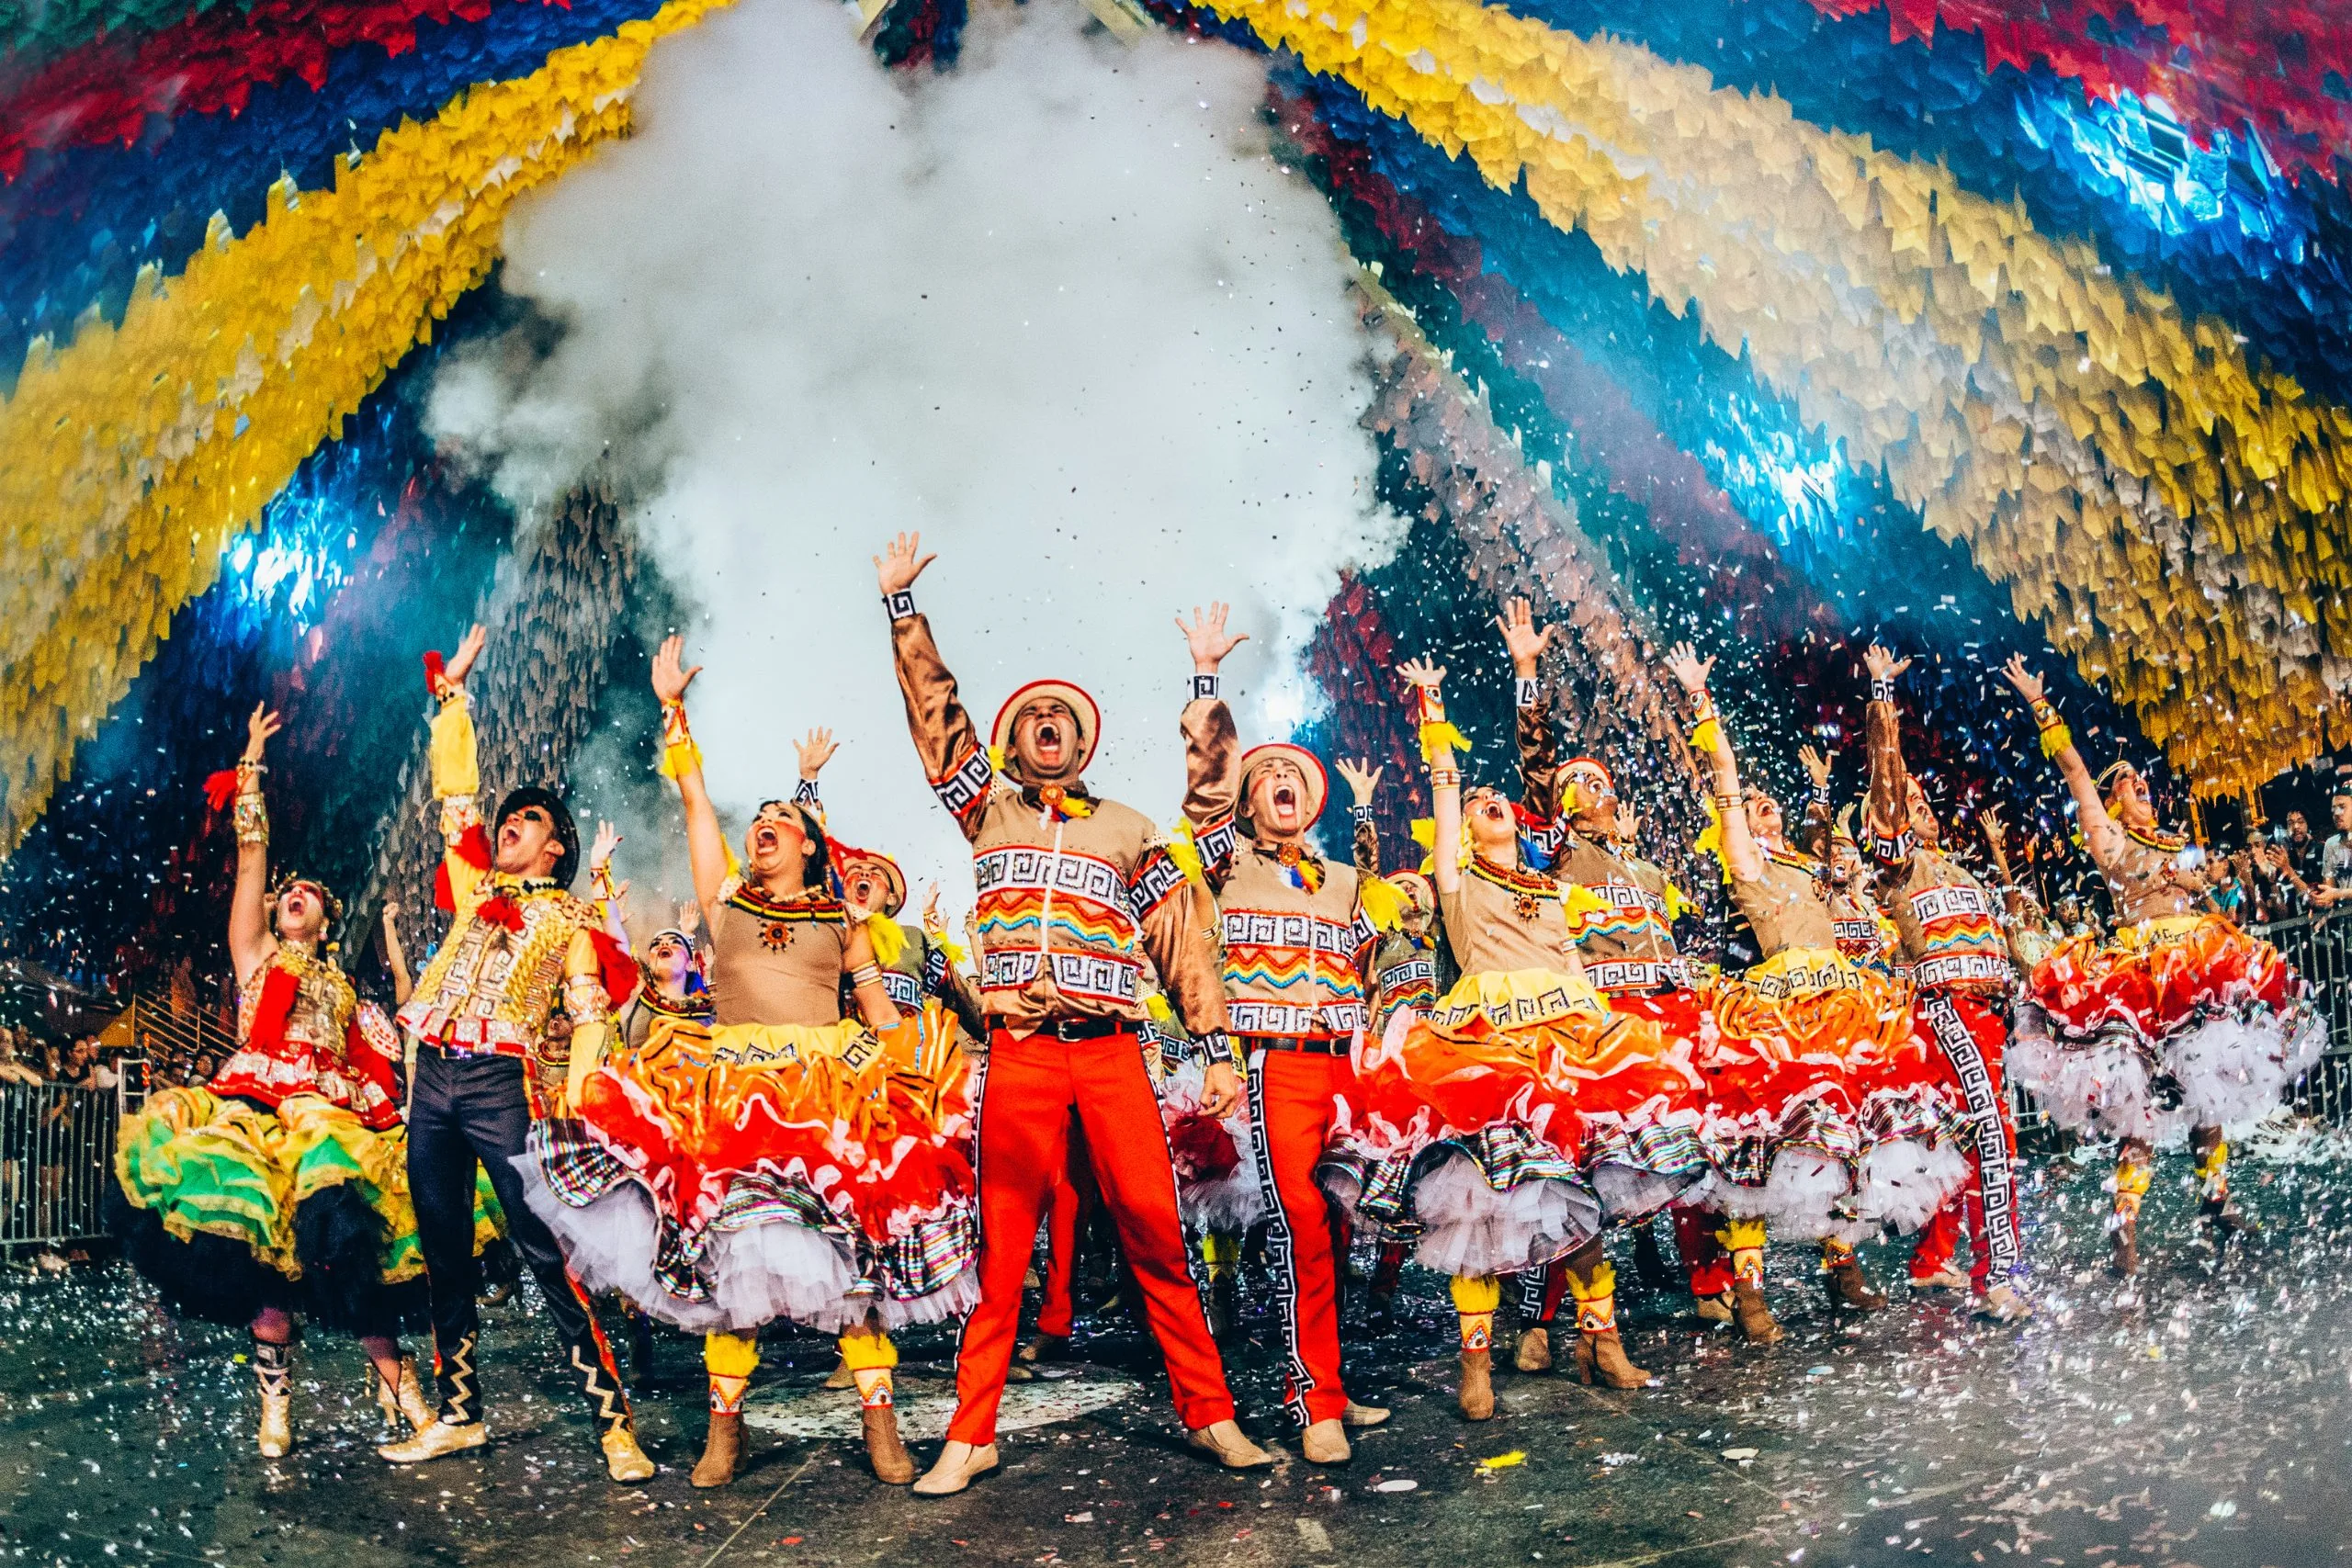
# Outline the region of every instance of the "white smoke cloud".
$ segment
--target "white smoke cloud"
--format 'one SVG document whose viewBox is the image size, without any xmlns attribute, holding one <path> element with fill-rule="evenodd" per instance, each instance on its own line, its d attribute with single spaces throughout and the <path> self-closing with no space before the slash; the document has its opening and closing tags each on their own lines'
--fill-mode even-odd
<svg viewBox="0 0 2352 1568">
<path fill-rule="evenodd" d="M 1069 0 L 982 1 L 954 73 L 888 73 L 852 38 L 846 12 L 818 0 L 745 0 L 655 50 L 636 100 L 637 130 L 508 220 L 504 284 L 570 329 L 543 358 L 493 344 L 445 371 L 432 411 L 444 448 L 491 465 L 500 489 L 527 506 L 606 460 L 626 475 L 664 570 L 696 609 L 688 653 L 707 665 L 690 703 L 716 794 L 733 817 L 792 786 L 794 735 L 821 723 L 845 741 L 822 780 L 835 832 L 899 853 L 916 881 L 941 875 L 953 901 L 968 896 L 966 851 L 925 787 L 906 734 L 869 559 L 897 529 L 919 529 L 940 558 L 917 590 L 980 725 L 1019 682 L 1050 672 L 1085 683 L 1105 708 L 1105 735 L 1089 782 L 1166 822 L 1176 815 L 1183 777 L 1175 722 L 1189 666 L 1171 616 L 1216 596 L 1254 639 L 1227 667 L 1246 739 L 1275 737 L 1315 705 L 1296 659 L 1342 568 L 1385 559 L 1402 528 L 1374 503 L 1374 447 L 1354 423 L 1368 399 L 1364 340 L 1344 292 L 1347 264 L 1328 204 L 1267 152 L 1262 59 L 1159 32 L 1122 46 Z"/>
</svg>

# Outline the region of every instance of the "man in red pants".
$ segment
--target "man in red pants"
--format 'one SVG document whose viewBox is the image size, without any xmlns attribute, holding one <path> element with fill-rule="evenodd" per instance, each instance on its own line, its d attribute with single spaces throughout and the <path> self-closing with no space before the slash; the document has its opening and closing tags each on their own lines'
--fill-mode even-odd
<svg viewBox="0 0 2352 1568">
<path fill-rule="evenodd" d="M 1914 964 L 1916 1028 L 1934 1043 L 1949 1066 L 1969 1121 L 1968 1182 L 1923 1231 L 1910 1265 L 1914 1288 L 1949 1288 L 1960 1282 L 1952 1268 L 1963 1210 L 1975 1247 L 1969 1281 L 1980 1315 L 2006 1322 L 2030 1316 L 2030 1307 L 2015 1288 L 2023 1268 L 2016 1180 L 2014 1133 L 2003 1065 L 2014 972 L 1990 896 L 1973 875 L 1940 852 L 1940 825 L 1903 757 L 1894 682 L 1911 663 L 1873 644 L 1864 654 L 1871 688 L 1867 711 L 1870 783 L 1865 812 L 1871 853 L 1880 865 L 1879 890 L 1897 926 L 1904 955 Z"/>
<path fill-rule="evenodd" d="M 1217 604 L 1183 628 L 1193 660 L 1193 688 L 1182 715 L 1189 777 L 1185 806 L 1208 885 L 1218 897 L 1227 1015 L 1249 1056 L 1252 1153 L 1270 1227 L 1267 1250 L 1286 1343 L 1286 1405 L 1304 1428 L 1302 1450 L 1310 1463 L 1336 1464 L 1351 1457 L 1345 1427 L 1378 1426 L 1389 1413 L 1349 1400 L 1341 1383 L 1339 1319 L 1345 1226 L 1314 1177 L 1334 1133 L 1338 1099 L 1357 1094 L 1351 1048 L 1368 1022 L 1364 969 L 1378 933 L 1362 906 L 1356 868 L 1327 862 L 1305 841 L 1329 797 L 1324 770 L 1313 754 L 1295 746 L 1267 743 L 1241 755 L 1233 717 L 1217 690 L 1220 661 L 1241 638 L 1226 633 L 1227 607 Z M 1366 827 L 1374 773 L 1349 774 Z"/>
<path fill-rule="evenodd" d="M 1162 1136 L 1136 1136 L 1161 1121 L 1140 1043 L 1146 963 L 1208 1057 L 1204 1109 L 1229 1116 L 1239 1100 L 1219 967 L 1187 878 L 1141 813 L 1091 795 L 1081 777 L 1100 737 L 1099 711 L 1085 692 L 1065 682 L 1031 682 L 1005 702 L 985 749 L 910 592 L 925 565 L 918 536 L 900 535 L 876 562 L 912 738 L 933 788 L 974 848 L 983 1004 L 991 1032 L 978 1078 L 975 1156 L 981 1213 L 980 1302 L 967 1322 L 957 1358 L 958 1406 L 939 1461 L 913 1489 L 931 1497 L 960 1491 L 997 1463 L 996 1415 L 1017 1339 L 1023 1286 L 1041 1213 L 1068 1156 L 1073 1111 L 1168 1369 L 1176 1406 L 1193 1442 L 1232 1469 L 1272 1462 L 1242 1432 L 1188 1263 L 1172 1163 Z"/>
</svg>

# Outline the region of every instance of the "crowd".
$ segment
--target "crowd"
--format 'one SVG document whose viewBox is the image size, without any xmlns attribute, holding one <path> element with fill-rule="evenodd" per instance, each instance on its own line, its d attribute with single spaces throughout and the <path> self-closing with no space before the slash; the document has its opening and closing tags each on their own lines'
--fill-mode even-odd
<svg viewBox="0 0 2352 1568">
<path fill-rule="evenodd" d="M 662 761 L 684 809 L 693 911 L 639 944 L 619 918 L 609 830 L 588 849 L 557 793 L 516 788 L 485 818 L 468 680 L 486 637 L 427 659 L 430 772 L 445 846 L 433 893 L 447 929 L 413 979 L 393 948 L 397 1015 L 363 1001 L 332 955 L 341 904 L 318 879 L 270 864 L 265 760 L 276 716 L 256 709 L 243 760 L 214 786 L 239 846 L 228 936 L 240 991 L 237 1047 L 203 1083 L 162 1089 L 125 1125 L 118 1153 L 128 1254 L 175 1310 L 251 1329 L 265 1456 L 293 1444 L 289 1373 L 297 1318 L 355 1336 L 406 1433 L 380 1451 L 397 1465 L 443 1459 L 489 1440 L 478 1366 L 481 1247 L 499 1233 L 532 1275 L 616 1482 L 651 1475 L 598 1314 L 607 1303 L 703 1337 L 709 1411 L 696 1487 L 734 1478 L 762 1327 L 782 1323 L 834 1336 L 876 1478 L 944 1496 L 995 1469 L 998 1402 L 1026 1361 L 1065 1349 L 1079 1215 L 1104 1214 L 1192 1446 L 1229 1469 L 1273 1462 L 1241 1427 L 1198 1276 L 1227 1288 L 1244 1236 L 1260 1235 L 1283 1343 L 1283 1402 L 1310 1463 L 1344 1463 L 1353 1432 L 1388 1417 L 1346 1390 L 1338 1325 L 1351 1246 L 1373 1247 L 1379 1301 L 1408 1260 L 1446 1278 L 1457 1321 L 1462 1416 L 1491 1417 L 1499 1314 L 1519 1371 L 1645 1387 L 1616 1327 L 1612 1238 L 1662 1272 L 1653 1220 L 1668 1217 L 1695 1312 L 1760 1345 L 1781 1338 L 1765 1273 L 1767 1235 L 1818 1247 L 1820 1278 L 1838 1311 L 1884 1310 L 1857 1244 L 1903 1235 L 1913 1293 L 1952 1292 L 1996 1325 L 2031 1316 L 2008 1082 L 2014 1076 L 2061 1127 L 2114 1144 L 2109 1268 L 2129 1286 L 2157 1145 L 2185 1135 L 2200 1190 L 2197 1244 L 2221 1250 L 2244 1225 L 2229 1195 L 2227 1130 L 2273 1109 L 2326 1039 L 2305 984 L 2235 917 L 2263 886 L 2332 909 L 2344 855 L 2322 845 L 2316 883 L 2296 869 L 2294 832 L 2233 865 L 2163 826 L 2146 779 L 2120 759 L 2096 773 L 2025 661 L 2003 669 L 2061 782 L 2100 897 L 2043 910 L 1995 812 L 1975 814 L 1984 855 L 1965 851 L 1905 760 L 1901 657 L 1869 648 L 1861 794 L 1835 797 L 1836 760 L 1807 752 L 1808 795 L 1786 807 L 1743 772 L 1702 660 L 1686 645 L 1668 656 L 1710 826 L 1696 845 L 1730 912 L 1696 949 L 1677 941 L 1692 900 L 1603 761 L 1562 754 L 1542 660 L 1552 634 L 1516 602 L 1498 620 L 1516 697 L 1517 787 L 1473 780 L 1433 663 L 1396 670 L 1432 813 L 1396 864 L 1375 824 L 1385 769 L 1342 761 L 1352 854 L 1327 857 L 1312 837 L 1334 797 L 1321 761 L 1289 742 L 1242 743 L 1219 671 L 1240 639 L 1220 604 L 1183 621 L 1182 817 L 1169 828 L 1087 785 L 1103 716 L 1082 686 L 1045 679 L 1016 689 L 985 730 L 964 701 L 911 590 L 931 559 L 905 535 L 875 561 L 906 722 L 927 784 L 971 846 L 976 908 L 959 943 L 885 852 L 847 843 L 818 792 L 831 736 L 802 742 L 798 780 L 727 840 L 686 711 L 696 671 L 673 637 L 653 661 Z M 895 1419 L 896 1332 L 923 1323 L 961 1324 L 948 1441 L 921 1479 Z M 1046 1309 L 1023 1343 L 1023 1294 L 1043 1226 Z M 401 1340 L 429 1319 L 437 1402 Z"/>
</svg>

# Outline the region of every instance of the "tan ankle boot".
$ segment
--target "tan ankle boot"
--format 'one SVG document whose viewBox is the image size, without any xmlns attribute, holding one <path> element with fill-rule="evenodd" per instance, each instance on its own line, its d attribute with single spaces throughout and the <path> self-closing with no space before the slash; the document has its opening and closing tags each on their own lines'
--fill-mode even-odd
<svg viewBox="0 0 2352 1568">
<path fill-rule="evenodd" d="M 1707 1324 L 1731 1324 L 1735 1316 L 1729 1291 L 1719 1295 L 1699 1295 L 1694 1298 L 1694 1312 L 1701 1321 Z"/>
<path fill-rule="evenodd" d="M 1784 1331 L 1771 1314 L 1760 1285 L 1749 1280 L 1735 1282 L 1732 1305 L 1735 1321 L 1747 1343 L 1760 1345 L 1775 1344 L 1784 1337 Z"/>
<path fill-rule="evenodd" d="M 1516 1347 L 1515 1362 L 1518 1371 L 1527 1373 L 1538 1373 L 1550 1371 L 1554 1365 L 1547 1325 L 1534 1325 L 1522 1329 Z"/>
<path fill-rule="evenodd" d="M 396 1393 L 396 1413 L 418 1433 L 435 1423 L 437 1413 L 423 1393 L 415 1358 L 404 1355 L 401 1359 L 401 1382 Z"/>
<path fill-rule="evenodd" d="M 261 1403 L 256 1441 L 262 1456 L 277 1460 L 288 1452 L 292 1445 L 290 1416 L 290 1383 L 291 1347 L 255 1339 L 252 1352 Z"/>
<path fill-rule="evenodd" d="M 906 1485 L 916 1480 L 917 1469 L 902 1440 L 892 1404 L 869 1404 L 862 1407 L 863 1434 L 869 1462 L 877 1480 L 888 1485 Z"/>
<path fill-rule="evenodd" d="M 2113 1222 L 2110 1235 L 2111 1252 L 2109 1267 L 2109 1272 L 2119 1278 L 2128 1279 L 2137 1275 L 2141 1267 L 2136 1240 L 2136 1220 Z"/>
<path fill-rule="evenodd" d="M 734 1479 L 743 1450 L 743 1425 L 741 1411 L 711 1412 L 704 1451 L 689 1475 L 690 1484 L 696 1489 L 710 1489 L 727 1485 Z"/>
<path fill-rule="evenodd" d="M 1613 1327 L 1598 1333 L 1580 1333 L 1576 1349 L 1576 1363 L 1580 1382 L 1587 1385 L 1596 1384 L 1614 1389 L 1638 1389 L 1647 1387 L 1653 1379 L 1646 1371 L 1633 1365 L 1625 1353 L 1619 1334 Z"/>
<path fill-rule="evenodd" d="M 1851 1259 L 1831 1266 L 1824 1274 L 1824 1284 L 1833 1309 L 1870 1312 L 1882 1311 L 1887 1304 L 1887 1298 L 1871 1287 L 1859 1259 Z"/>
<path fill-rule="evenodd" d="M 1459 1404 L 1462 1415 L 1471 1421 L 1486 1421 L 1494 1416 L 1495 1401 L 1491 1381 L 1491 1352 L 1487 1350 L 1463 1350 L 1460 1355 L 1460 1383 Z"/>
</svg>

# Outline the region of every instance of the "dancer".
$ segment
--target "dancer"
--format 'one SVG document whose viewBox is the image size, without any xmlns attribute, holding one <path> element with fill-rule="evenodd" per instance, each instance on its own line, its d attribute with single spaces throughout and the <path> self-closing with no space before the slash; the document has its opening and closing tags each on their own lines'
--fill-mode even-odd
<svg viewBox="0 0 2352 1568">
<path fill-rule="evenodd" d="M 324 885 L 289 871 L 269 885 L 269 824 L 262 785 L 266 741 L 280 729 L 277 716 L 256 706 L 237 769 L 207 782 L 216 807 L 232 804 L 238 851 L 227 938 L 239 985 L 238 1046 L 204 1086 L 160 1089 L 118 1130 L 115 1166 L 124 1204 L 115 1215 L 125 1253 L 175 1313 L 249 1329 L 261 1406 L 257 1443 L 265 1458 L 282 1458 L 293 1444 L 289 1379 L 296 1314 L 356 1337 L 399 1415 L 421 1429 L 435 1418 L 398 1337 L 402 1318 L 415 1314 L 424 1263 L 409 1194 L 396 1074 L 399 1041 L 382 1013 L 359 1000 L 334 960 L 330 937 L 343 908 Z"/>
<path fill-rule="evenodd" d="M 1600 1253 L 1601 1201 L 1587 1179 L 1589 1122 L 1600 1122 L 1637 1144 L 1658 1128 L 1656 1109 L 1688 1100 L 1700 1089 L 1695 1074 L 1670 1054 L 1655 1022 L 1612 1014 L 1586 978 L 1561 882 L 1522 866 L 1518 822 L 1500 793 L 1486 788 L 1465 795 L 1442 698 L 1442 670 L 1419 660 L 1400 667 L 1413 695 L 1433 799 L 1433 878 L 1446 939 L 1462 977 L 1425 1017 L 1401 1015 L 1363 1072 L 1366 1122 L 1409 1132 L 1396 1157 L 1414 1165 L 1411 1210 L 1422 1227 L 1419 1261 L 1452 1276 L 1461 1343 L 1460 1410 L 1472 1421 L 1492 1417 L 1491 1344 L 1501 1273 L 1563 1262 L 1563 1278 L 1577 1302 L 1577 1368 L 1585 1381 L 1632 1389 L 1649 1381 L 1626 1357 L 1614 1321 L 1614 1272 Z"/>
<path fill-rule="evenodd" d="M 732 1481 L 743 1450 L 742 1401 L 759 1362 L 758 1330 L 780 1317 L 832 1333 L 861 1398 L 864 1439 L 875 1476 L 895 1485 L 915 1478 L 896 1423 L 891 1326 L 955 1317 L 971 1302 L 971 1173 L 958 1139 L 965 1121 L 955 1039 L 926 1037 L 921 1012 L 901 1016 L 884 985 L 883 953 L 895 962 L 906 933 L 883 913 L 857 919 L 831 892 L 830 841 L 810 803 L 817 773 L 834 748 L 821 731 L 800 743 L 800 795 L 763 804 L 746 832 L 740 870 L 729 854 L 686 716 L 685 695 L 701 668 L 684 665 L 682 638 L 672 636 L 655 655 L 651 682 L 663 712 L 664 771 L 680 787 L 694 886 L 712 942 L 710 1021 L 657 1018 L 641 1044 L 606 1058 L 574 1051 L 569 1096 L 576 1120 L 544 1131 L 528 1190 L 534 1208 L 560 1235 L 584 1284 L 622 1292 L 650 1314 L 704 1337 L 711 1418 L 691 1483 L 708 1489 Z M 843 991 L 854 998 L 858 1017 L 843 1019 Z"/>
<path fill-rule="evenodd" d="M 1440 954 L 1436 931 L 1436 894 L 1429 877 L 1409 869 L 1383 878 L 1395 892 L 1393 919 L 1374 918 L 1379 934 L 1365 971 L 1372 1015 L 1364 1037 L 1369 1045 L 1385 1040 L 1395 1018 L 1427 1014 L 1439 997 Z M 1367 1287 L 1368 1326 L 1375 1332 L 1391 1325 L 1393 1302 L 1411 1244 L 1396 1224 L 1402 1212 L 1373 1216 L 1362 1203 L 1360 1173 L 1358 1201 L 1342 1203 L 1361 1233 L 1373 1238 L 1375 1247 L 1374 1269 Z M 1343 760 L 1340 769 L 1361 805 L 1353 807 L 1355 865 L 1361 879 L 1381 878 L 1380 845 L 1370 805 L 1382 773 L 1366 760 L 1351 763 Z M 1326 1185 L 1336 1173 L 1327 1161 Z"/>
<path fill-rule="evenodd" d="M 1762 961 L 1716 990 L 1716 1017 L 1731 1035 L 1779 1042 L 1785 1060 L 1785 1077 L 1771 1092 L 1786 1138 L 1775 1154 L 1766 1184 L 1768 1192 L 1786 1181 L 1821 1191 L 1835 1186 L 1837 1201 L 1821 1229 L 1823 1278 L 1834 1307 L 1868 1312 L 1887 1304 L 1869 1282 L 1851 1244 L 1886 1224 L 1915 1232 L 1939 1209 L 1965 1174 L 1962 1157 L 1947 1146 L 1938 1072 L 1914 1039 L 1909 995 L 1884 974 L 1859 966 L 1841 953 L 1820 863 L 1788 848 L 1781 836 L 1782 809 L 1766 790 L 1742 784 L 1734 750 L 1707 690 L 1713 664 L 1686 643 L 1673 649 L 1667 665 L 1693 703 L 1702 750 L 1711 769 L 1722 856 L 1734 900 L 1754 934 Z"/>
<path fill-rule="evenodd" d="M 1577 941 L 1588 976 L 1613 1011 L 1654 1022 L 1671 1039 L 1704 1055 L 1719 1096 L 1703 1116 L 1710 1127 L 1659 1127 L 1662 1135 L 1636 1141 L 1613 1129 L 1596 1156 L 1595 1176 L 1613 1221 L 1636 1223 L 1638 1237 L 1649 1235 L 1648 1217 L 1669 1204 L 1696 1313 L 1703 1322 L 1736 1324 L 1747 1342 L 1770 1346 L 1784 1336 L 1764 1295 L 1763 1262 L 1768 1224 L 1758 1213 L 1724 1213 L 1735 1184 L 1712 1180 L 1716 1200 L 1674 1201 L 1701 1183 L 1719 1163 L 1702 1144 L 1702 1132 L 1733 1147 L 1732 1164 L 1762 1172 L 1777 1128 L 1752 1110 L 1736 1124 L 1722 1112 L 1748 1102 L 1737 1089 L 1770 1069 L 1761 1054 L 1712 1028 L 1710 1001 L 1677 949 L 1671 927 L 1678 892 L 1658 867 L 1621 852 L 1616 837 L 1623 813 L 1613 773 L 1598 760 L 1580 756 L 1561 766 L 1538 671 L 1555 626 L 1535 626 L 1526 600 L 1513 600 L 1498 620 L 1514 671 L 1522 795 L 1516 811 L 1529 836 L 1560 879 L 1583 890 Z M 1517 1359 L 1522 1371 L 1549 1366 L 1548 1318 L 1561 1297 L 1556 1275 L 1522 1280 L 1522 1309 L 1533 1325 L 1521 1335 Z"/>
<path fill-rule="evenodd" d="M 428 686 L 438 705 L 428 755 L 445 843 L 438 892 L 453 921 L 399 1018 L 417 1046 L 411 1094 L 408 1170 L 427 1269 L 442 1397 L 438 1419 L 409 1440 L 379 1450 L 393 1463 L 414 1463 L 480 1447 L 489 1440 L 479 1382 L 475 1194 L 478 1164 L 496 1191 L 511 1241 L 538 1281 L 570 1367 L 592 1409 L 609 1476 L 617 1483 L 644 1482 L 655 1469 L 640 1450 L 610 1347 L 545 1224 L 526 1204 L 517 1157 L 548 1096 L 533 1073 L 560 1069 L 550 1026 L 560 1007 L 571 1024 L 568 1050 L 594 1052 L 611 1023 L 611 1007 L 634 993 L 638 969 L 599 927 L 594 906 L 568 892 L 580 857 L 571 814 L 551 791 L 527 786 L 508 792 L 485 835 L 479 815 L 480 773 L 465 683 L 488 638 L 477 625 L 445 666 L 438 653 L 426 657 Z"/>
<path fill-rule="evenodd" d="M 1207 1059 L 1204 1108 L 1225 1116 L 1239 1102 L 1220 973 L 1190 883 L 1141 814 L 1091 794 L 1081 776 L 1101 737 L 1099 709 L 1075 684 L 1046 680 L 1020 687 L 1001 709 L 985 750 L 910 590 L 933 558 L 921 554 L 919 536 L 902 533 L 875 559 L 911 735 L 931 785 L 972 844 L 978 891 L 983 999 L 991 1025 L 976 1142 L 981 1176 L 980 1303 L 967 1322 L 957 1359 L 957 1409 L 938 1462 L 914 1487 L 923 1496 L 956 1493 L 998 1464 L 996 1414 L 1017 1336 L 1023 1280 L 1046 1194 L 1066 1157 L 1072 1113 L 1084 1129 L 1098 1181 L 1167 1363 L 1177 1407 L 1193 1442 L 1232 1469 L 1272 1462 L 1236 1425 L 1221 1362 L 1189 1269 L 1170 1155 L 1163 1140 L 1135 1135 L 1159 1115 L 1137 1038 L 1147 961 Z"/>
<path fill-rule="evenodd" d="M 1922 788 L 1905 765 L 1894 682 L 1912 663 L 1872 643 L 1863 656 L 1871 687 L 1867 713 L 1870 773 L 1865 825 L 1916 988 L 1915 1015 L 1947 1063 L 1971 1125 L 1968 1183 L 1926 1226 L 1910 1263 L 1914 1289 L 1971 1289 L 1979 1314 L 1999 1321 L 2019 1321 L 2032 1311 L 2016 1287 L 2024 1269 L 2015 1171 L 2015 1136 L 2004 1068 L 2013 970 L 1996 924 L 1992 901 L 1980 881 L 1941 851 L 1941 828 Z M 1974 1244 L 1971 1272 L 1963 1278 L 1952 1269 L 1963 1213 Z"/>
<path fill-rule="evenodd" d="M 2003 673 L 2032 709 L 2045 755 L 2054 761 L 2074 797 L 2083 844 L 2110 891 L 2116 918 L 2109 941 L 2075 937 L 2035 965 L 2027 987 L 2032 1007 L 2013 1052 L 2014 1067 L 2061 1126 L 2120 1138 L 2109 1225 L 2112 1271 L 2127 1278 L 2138 1270 L 2137 1220 L 2150 1180 L 2154 1140 L 2171 1126 L 2187 1124 L 2201 1190 L 2203 1240 L 2216 1251 L 2244 1226 L 2229 1199 L 2225 1127 L 2267 1114 L 2324 1049 L 2327 1032 L 2302 983 L 2274 948 L 2211 909 L 2206 873 L 2188 852 L 2188 839 L 2160 827 L 2145 780 L 2129 762 L 2119 761 L 2095 780 L 2040 679 L 2015 655 Z M 2160 1082 L 2178 1098 L 2167 1104 Z"/>
<path fill-rule="evenodd" d="M 1218 692 L 1220 662 L 1243 637 L 1227 633 L 1228 605 L 1215 604 L 1187 625 L 1179 617 L 1193 662 L 1193 698 L 1182 714 L 1190 778 L 1185 805 L 1222 926 L 1227 1012 L 1248 1065 L 1250 1154 L 1271 1227 L 1267 1250 L 1286 1348 L 1284 1405 L 1303 1428 L 1302 1453 L 1311 1463 L 1337 1464 L 1351 1458 L 1346 1427 L 1378 1426 L 1389 1412 L 1351 1400 L 1342 1385 L 1339 1324 L 1348 1228 L 1344 1214 L 1325 1197 L 1315 1174 L 1333 1138 L 1340 1101 L 1360 1097 L 1351 1054 L 1367 1023 L 1364 967 L 1376 935 L 1353 867 L 1329 863 L 1306 842 L 1329 794 L 1324 770 L 1311 751 L 1272 742 L 1241 752 L 1232 715 Z M 1356 804 L 1369 819 L 1371 777 L 1355 774 Z"/>
</svg>

